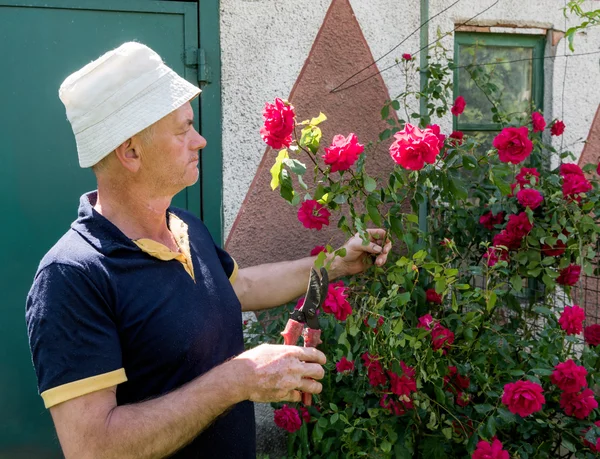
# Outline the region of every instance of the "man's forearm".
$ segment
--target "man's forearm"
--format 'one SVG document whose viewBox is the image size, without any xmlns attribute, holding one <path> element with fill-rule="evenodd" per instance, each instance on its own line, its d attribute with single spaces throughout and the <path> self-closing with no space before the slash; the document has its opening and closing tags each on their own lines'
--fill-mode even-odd
<svg viewBox="0 0 600 459">
<path fill-rule="evenodd" d="M 134 458 L 160 458 L 168 456 L 190 442 L 219 416 L 232 406 L 245 398 L 236 390 L 234 384 L 223 385 L 223 381 L 237 381 L 235 365 L 241 365 L 233 360 L 216 368 L 176 390 L 158 398 L 134 404 L 114 407 L 106 417 L 104 432 L 88 432 L 87 438 L 81 438 L 78 446 L 72 455 L 65 451 L 66 457 L 115 459 Z"/>
<path fill-rule="evenodd" d="M 275 307 L 286 303 L 298 297 L 304 293 L 307 286 L 310 270 L 314 265 L 316 257 L 307 257 L 297 260 L 259 265 L 240 270 L 234 288 L 242 305 L 242 311 L 253 311 Z M 338 273 L 334 269 L 329 272 L 331 279 L 338 277 Z"/>
</svg>

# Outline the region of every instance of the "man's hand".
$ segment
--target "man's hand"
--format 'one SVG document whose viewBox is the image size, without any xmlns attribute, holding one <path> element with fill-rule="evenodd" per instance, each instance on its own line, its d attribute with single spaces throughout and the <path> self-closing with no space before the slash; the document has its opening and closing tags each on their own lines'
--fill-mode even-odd
<svg viewBox="0 0 600 459">
<path fill-rule="evenodd" d="M 244 368 L 239 376 L 246 391 L 242 398 L 257 402 L 265 402 L 286 401 L 299 402 L 301 398 L 300 392 L 315 393 L 321 393 L 322 385 L 313 379 L 322 379 L 324 375 L 324 370 L 321 365 L 326 364 L 326 357 L 322 352 L 314 348 L 307 348 L 296 346 L 264 344 L 238 355 L 232 362 L 245 363 Z"/>
<path fill-rule="evenodd" d="M 383 240 L 387 232 L 383 229 L 366 229 L 369 236 L 369 243 L 363 246 L 363 241 L 358 233 L 348 240 L 343 246 L 346 250 L 346 255 L 343 257 L 335 257 L 332 263 L 331 269 L 335 277 L 357 274 L 365 270 L 372 264 L 371 259 L 372 255 L 376 255 L 374 263 L 378 266 L 382 266 L 387 261 L 387 257 L 391 249 L 392 245 L 390 240 Z"/>
</svg>

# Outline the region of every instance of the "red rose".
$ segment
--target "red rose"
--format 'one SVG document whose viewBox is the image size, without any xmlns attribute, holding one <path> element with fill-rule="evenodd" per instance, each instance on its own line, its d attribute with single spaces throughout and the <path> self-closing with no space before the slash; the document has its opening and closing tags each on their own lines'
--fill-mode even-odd
<svg viewBox="0 0 600 459">
<path fill-rule="evenodd" d="M 533 224 L 529 222 L 528 215 L 524 212 L 517 214 L 511 214 L 508 219 L 508 223 L 506 228 L 506 232 L 512 237 L 516 239 L 521 239 L 527 235 L 531 230 L 533 228 Z"/>
<path fill-rule="evenodd" d="M 562 135 L 565 129 L 565 125 L 561 120 L 557 120 L 552 124 L 551 129 L 551 135 L 554 136 L 558 136 Z"/>
<path fill-rule="evenodd" d="M 514 233 L 510 233 L 505 229 L 493 237 L 492 242 L 493 245 L 496 249 L 499 246 L 504 246 L 510 249 L 517 249 L 521 247 L 522 237 Z M 496 255 L 500 255 L 498 253 Z"/>
<path fill-rule="evenodd" d="M 541 132 L 545 129 L 546 125 L 546 123 L 542 114 L 538 112 L 533 112 L 532 115 L 533 132 Z"/>
<path fill-rule="evenodd" d="M 323 305 L 323 310 L 324 312 L 333 314 L 338 321 L 345 321 L 348 316 L 352 313 L 352 308 L 350 304 L 347 300 L 346 288 L 342 280 L 337 282 L 330 283 L 328 287 L 328 293 Z"/>
<path fill-rule="evenodd" d="M 403 397 L 399 400 L 395 400 L 390 396 L 388 394 L 384 394 L 380 400 L 380 406 L 385 409 L 388 409 L 390 413 L 399 416 L 405 414 L 408 410 L 413 408 L 413 404 L 411 399 L 407 396 Z"/>
<path fill-rule="evenodd" d="M 305 423 L 309 423 L 311 421 L 311 417 L 309 412 L 307 408 L 305 407 L 298 407 L 298 410 L 301 418 Z"/>
<path fill-rule="evenodd" d="M 493 439 L 492 443 L 485 441 L 479 441 L 476 448 L 471 457 L 471 459 L 509 459 L 509 453 L 503 449 L 502 443 L 497 439 Z"/>
<path fill-rule="evenodd" d="M 585 177 L 584 173 L 581 168 L 577 165 L 572 163 L 563 163 L 565 164 L 561 164 L 559 171 L 560 175 L 564 178 L 568 175 L 576 175 L 581 177 Z"/>
<path fill-rule="evenodd" d="M 454 139 L 451 141 L 451 145 L 456 146 L 463 144 L 464 134 L 462 131 L 453 131 L 449 136 L 449 138 Z"/>
<path fill-rule="evenodd" d="M 500 161 L 513 164 L 517 164 L 525 160 L 530 154 L 533 148 L 533 144 L 528 137 L 528 128 L 524 126 L 519 128 L 511 127 L 505 128 L 493 139 L 493 145 L 498 151 Z"/>
<path fill-rule="evenodd" d="M 315 256 L 322 252 L 327 252 L 327 250 L 325 246 L 315 246 L 310 252 L 310 256 Z"/>
<path fill-rule="evenodd" d="M 444 354 L 454 342 L 455 336 L 453 332 L 439 323 L 436 323 L 433 328 L 431 332 L 432 344 L 433 350 L 436 351 L 440 349 L 444 349 Z"/>
<path fill-rule="evenodd" d="M 538 183 L 540 175 L 536 168 L 526 168 L 522 167 L 518 175 L 514 178 L 520 186 L 523 187 L 526 185 L 535 185 Z"/>
<path fill-rule="evenodd" d="M 543 197 L 541 193 L 534 189 L 526 188 L 521 190 L 517 194 L 517 199 L 523 207 L 528 207 L 533 210 L 540 206 L 543 201 Z"/>
<path fill-rule="evenodd" d="M 509 261 L 509 255 L 507 251 L 498 247 L 493 246 L 488 248 L 486 252 L 482 257 L 487 260 L 487 266 L 492 267 L 499 261 Z"/>
<path fill-rule="evenodd" d="M 575 285 L 578 281 L 580 276 L 581 270 L 581 266 L 572 264 L 561 270 L 556 282 L 561 285 L 571 286 Z"/>
<path fill-rule="evenodd" d="M 433 289 L 427 289 L 426 292 L 426 301 L 430 303 L 438 304 L 442 304 L 443 300 L 442 295 L 435 293 L 437 292 Z"/>
<path fill-rule="evenodd" d="M 413 59 L 411 54 L 407 53 L 403 53 L 402 55 L 402 59 L 406 61 L 409 61 Z"/>
<path fill-rule="evenodd" d="M 565 252 L 566 248 L 566 244 L 561 239 L 557 239 L 555 244 L 551 246 L 548 244 L 542 244 L 541 249 L 544 256 L 560 256 Z"/>
<path fill-rule="evenodd" d="M 598 407 L 598 404 L 594 397 L 594 392 L 590 389 L 585 389 L 580 392 L 563 392 L 560 399 L 560 405 L 568 416 L 573 416 L 579 419 L 585 419 L 594 409 Z"/>
<path fill-rule="evenodd" d="M 589 191 L 593 188 L 591 184 L 585 177 L 574 174 L 564 175 L 562 190 L 564 198 L 570 200 L 581 201 L 581 193 L 585 193 Z"/>
<path fill-rule="evenodd" d="M 390 379 L 391 392 L 399 396 L 409 396 L 413 392 L 417 391 L 416 385 L 416 381 L 410 377 L 405 374 L 401 375 L 388 371 L 388 376 Z"/>
<path fill-rule="evenodd" d="M 466 106 L 466 104 L 465 100 L 462 96 L 458 96 L 455 100 L 453 105 L 451 108 L 451 113 L 455 116 L 457 116 L 463 113 Z"/>
<path fill-rule="evenodd" d="M 592 324 L 584 328 L 584 339 L 587 344 L 591 346 L 596 346 L 600 345 L 600 324 Z"/>
<path fill-rule="evenodd" d="M 378 356 L 372 356 L 366 351 L 361 357 L 367 370 L 368 379 L 371 386 L 385 385 L 387 382 L 387 377 L 386 377 L 381 364 L 378 360 Z"/>
<path fill-rule="evenodd" d="M 436 136 L 438 138 L 440 150 L 443 148 L 446 137 L 446 135 L 442 134 L 439 125 L 435 124 L 427 125 L 427 129 L 431 130 Z"/>
<path fill-rule="evenodd" d="M 583 442 L 585 446 L 589 447 L 592 452 L 600 452 L 600 438 L 595 439 L 597 440 L 595 445 L 583 438 Z M 590 427 L 583 431 L 583 435 L 585 436 L 585 434 L 592 428 Z M 594 424 L 599 427 L 600 427 L 600 421 L 596 421 Z"/>
<path fill-rule="evenodd" d="M 425 314 L 418 319 L 418 323 L 417 328 L 423 328 L 421 329 L 431 330 L 432 326 L 433 320 L 432 316 L 429 314 Z"/>
<path fill-rule="evenodd" d="M 449 374 L 444 377 L 444 383 L 447 387 L 448 385 L 453 386 L 459 389 L 465 390 L 469 388 L 470 384 L 470 380 L 468 377 L 460 375 L 460 374 L 455 366 L 448 366 Z"/>
<path fill-rule="evenodd" d="M 349 169 L 357 160 L 359 156 L 364 150 L 364 145 L 358 143 L 357 137 L 354 133 L 350 133 L 347 138 L 341 135 L 334 136 L 332 143 L 328 148 L 325 148 L 325 153 L 322 157 L 326 165 L 331 165 L 331 172 L 344 171 Z"/>
<path fill-rule="evenodd" d="M 292 141 L 292 134 L 294 127 L 294 122 L 295 114 L 293 106 L 277 97 L 274 104 L 266 103 L 265 107 L 263 111 L 264 125 L 260 130 L 261 138 L 271 147 L 277 149 L 284 147 L 289 147 Z"/>
<path fill-rule="evenodd" d="M 306 228 L 320 230 L 324 225 L 328 227 L 329 223 L 330 212 L 321 204 L 314 200 L 306 200 L 301 205 L 298 211 L 298 219 Z"/>
<path fill-rule="evenodd" d="M 490 211 L 480 217 L 479 223 L 489 230 L 494 230 L 495 225 L 502 224 L 504 220 L 504 212 L 500 212 L 494 216 L 491 211 Z"/>
<path fill-rule="evenodd" d="M 470 402 L 472 397 L 469 393 L 461 392 L 459 391 L 456 396 L 456 404 L 462 407 L 467 407 Z"/>
<path fill-rule="evenodd" d="M 282 408 L 274 411 L 274 421 L 277 426 L 291 433 L 292 433 L 300 429 L 302 423 L 297 409 L 289 407 L 287 404 L 284 404 Z"/>
<path fill-rule="evenodd" d="M 542 405 L 546 402 L 543 393 L 543 389 L 539 384 L 529 381 L 518 381 L 514 383 L 509 383 L 504 386 L 504 392 L 502 396 L 502 403 L 505 404 L 512 413 L 525 417 L 542 409 Z"/>
<path fill-rule="evenodd" d="M 558 322 L 562 329 L 569 335 L 573 335 L 581 333 L 583 326 L 583 322 L 585 318 L 585 312 L 582 308 L 577 305 L 571 306 L 566 306 L 563 312 L 560 317 Z"/>
<path fill-rule="evenodd" d="M 346 374 L 351 372 L 354 371 L 355 367 L 354 361 L 348 360 L 344 355 L 336 364 L 336 369 L 338 373 L 346 373 Z"/>
<path fill-rule="evenodd" d="M 584 366 L 578 366 L 571 358 L 565 362 L 557 364 L 550 377 L 551 382 L 564 392 L 579 392 L 583 387 L 587 387 L 586 377 L 588 373 Z"/>
<path fill-rule="evenodd" d="M 600 161 L 599 163 L 596 170 L 597 174 L 600 175 Z"/>
<path fill-rule="evenodd" d="M 429 129 L 422 130 L 417 127 L 407 123 L 402 131 L 397 132 L 394 136 L 396 140 L 390 147 L 389 151 L 392 158 L 396 163 L 409 170 L 419 170 L 423 168 L 426 163 L 433 164 L 440 150 L 439 141 L 436 135 Z"/>
<path fill-rule="evenodd" d="M 379 316 L 377 322 L 373 328 L 373 332 L 376 334 L 379 332 L 378 327 L 379 327 L 384 324 L 384 320 L 383 316 Z M 365 326 L 370 328 L 370 326 L 366 317 L 364 320 L 363 318 L 363 322 Z"/>
</svg>

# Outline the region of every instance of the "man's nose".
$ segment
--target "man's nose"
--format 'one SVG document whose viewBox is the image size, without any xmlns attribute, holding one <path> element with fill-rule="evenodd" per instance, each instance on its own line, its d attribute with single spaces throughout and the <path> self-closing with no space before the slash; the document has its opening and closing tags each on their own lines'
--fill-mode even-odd
<svg viewBox="0 0 600 459">
<path fill-rule="evenodd" d="M 194 128 L 195 134 L 193 141 L 191 145 L 193 150 L 200 150 L 206 147 L 207 143 L 206 139 L 202 136 L 201 136 Z"/>
</svg>

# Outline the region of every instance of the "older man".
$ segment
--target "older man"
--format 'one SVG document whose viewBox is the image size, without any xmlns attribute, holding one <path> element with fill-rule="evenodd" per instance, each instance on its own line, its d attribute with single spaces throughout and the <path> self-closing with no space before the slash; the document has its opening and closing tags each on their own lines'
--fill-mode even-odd
<svg viewBox="0 0 600 459">
<path fill-rule="evenodd" d="M 207 141 L 194 130 L 191 100 L 201 91 L 168 68 L 156 53 L 140 43 L 127 43 L 83 67 L 64 81 L 59 92 L 76 137 L 80 166 L 94 168 L 98 190 L 81 196 L 78 219 L 42 260 L 29 295 L 26 315 L 31 347 L 40 393 L 53 418 L 66 458 L 146 458 L 251 457 L 255 455 L 252 401 L 300 401 L 300 392 L 320 393 L 325 356 L 317 349 L 278 345 L 263 345 L 243 353 L 241 311 L 275 307 L 302 294 L 314 258 L 241 269 L 225 251 L 215 245 L 202 222 L 184 210 L 169 207 L 174 194 L 198 181 L 198 154 Z M 385 262 L 390 247 L 374 242 L 384 234 L 381 230 L 372 230 L 373 242 L 365 247 L 357 236 L 346 243 L 347 256 L 332 263 L 331 277 L 361 272 L 367 255 L 376 253 L 378 265 Z"/>
</svg>

